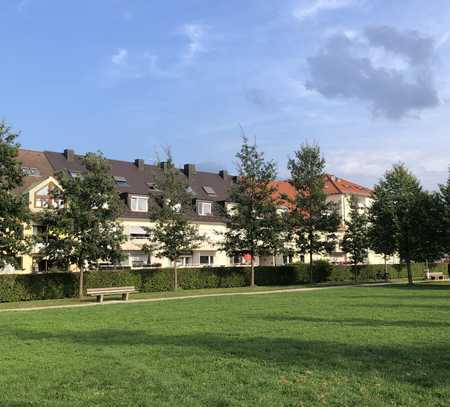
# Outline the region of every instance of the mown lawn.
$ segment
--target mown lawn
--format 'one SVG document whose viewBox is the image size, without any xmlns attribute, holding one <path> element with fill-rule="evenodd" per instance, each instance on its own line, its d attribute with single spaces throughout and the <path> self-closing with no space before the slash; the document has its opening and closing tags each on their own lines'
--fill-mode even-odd
<svg viewBox="0 0 450 407">
<path fill-rule="evenodd" d="M 0 313 L 0 406 L 252 406 L 450 406 L 450 285 L 420 285 L 412 290 L 403 286 L 363 288 L 340 288 L 311 292 L 178 300 L 158 303 L 147 303 L 13 313 Z"/>
</svg>

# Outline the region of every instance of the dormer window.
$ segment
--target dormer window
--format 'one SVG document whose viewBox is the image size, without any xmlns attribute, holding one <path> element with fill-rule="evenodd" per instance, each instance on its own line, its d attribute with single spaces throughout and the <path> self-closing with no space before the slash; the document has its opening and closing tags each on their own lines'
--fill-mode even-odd
<svg viewBox="0 0 450 407">
<path fill-rule="evenodd" d="M 210 216 L 212 213 L 212 203 L 210 202 L 197 201 L 197 211 L 198 215 L 203 216 Z"/>
<path fill-rule="evenodd" d="M 205 191 L 207 195 L 212 196 L 217 196 L 217 195 L 214 189 L 210 186 L 203 186 L 203 190 Z"/>
<path fill-rule="evenodd" d="M 142 196 L 131 196 L 130 204 L 132 212 L 148 212 L 148 197 Z"/>
<path fill-rule="evenodd" d="M 120 186 L 124 187 L 128 186 L 128 182 L 126 178 L 122 176 L 114 176 L 114 180 L 115 180 L 118 186 Z"/>
</svg>

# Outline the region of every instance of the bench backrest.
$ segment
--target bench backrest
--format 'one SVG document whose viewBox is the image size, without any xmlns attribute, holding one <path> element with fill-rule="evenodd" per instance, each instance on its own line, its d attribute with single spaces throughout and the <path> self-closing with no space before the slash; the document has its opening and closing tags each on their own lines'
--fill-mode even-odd
<svg viewBox="0 0 450 407">
<path fill-rule="evenodd" d="M 128 286 L 126 287 L 115 287 L 95 288 L 91 288 L 86 290 L 87 294 L 103 293 L 107 293 L 112 292 L 110 293 L 123 292 L 131 292 L 135 291 L 135 287 L 133 286 Z"/>
</svg>

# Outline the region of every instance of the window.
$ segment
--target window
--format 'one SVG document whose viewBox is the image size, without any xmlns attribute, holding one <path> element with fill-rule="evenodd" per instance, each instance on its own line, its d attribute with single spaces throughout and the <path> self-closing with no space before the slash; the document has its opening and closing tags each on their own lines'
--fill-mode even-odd
<svg viewBox="0 0 450 407">
<path fill-rule="evenodd" d="M 130 239 L 148 239 L 149 235 L 147 229 L 146 231 L 145 227 L 137 226 L 131 226 L 126 229 L 128 229 L 128 233 L 130 237 Z"/>
<path fill-rule="evenodd" d="M 210 255 L 200 255 L 200 265 L 213 265 L 214 263 L 214 256 Z"/>
<path fill-rule="evenodd" d="M 148 210 L 148 197 L 140 196 L 132 196 L 131 199 L 131 210 L 135 212 L 147 212 Z"/>
<path fill-rule="evenodd" d="M 147 182 L 147 185 L 150 191 L 159 191 L 159 188 L 157 184 L 153 182 Z"/>
<path fill-rule="evenodd" d="M 75 178 L 82 178 L 82 175 L 80 171 L 73 170 L 69 170 L 69 173 L 70 177 Z"/>
<path fill-rule="evenodd" d="M 136 268 L 143 267 L 151 264 L 151 256 L 145 253 L 133 253 L 129 256 L 131 263 L 131 267 Z"/>
<path fill-rule="evenodd" d="M 201 216 L 208 216 L 212 214 L 212 206 L 211 202 L 197 202 L 197 213 Z"/>
<path fill-rule="evenodd" d="M 205 191 L 207 195 L 212 196 L 216 196 L 216 192 L 215 191 L 212 187 L 208 186 L 203 186 L 203 190 Z"/>
<path fill-rule="evenodd" d="M 292 254 L 287 254 L 289 255 L 283 255 L 283 264 L 285 265 L 292 264 L 293 262 L 293 258 Z"/>
<path fill-rule="evenodd" d="M 128 182 L 126 178 L 122 176 L 114 176 L 114 180 L 115 180 L 118 186 L 128 186 Z"/>
<path fill-rule="evenodd" d="M 35 208 L 47 208 L 52 207 L 54 208 L 61 207 L 65 204 L 61 200 L 57 201 L 53 198 L 52 190 L 56 187 L 51 183 L 50 183 L 35 193 L 34 204 Z"/>
<path fill-rule="evenodd" d="M 22 167 L 22 171 L 24 176 L 39 176 L 41 175 L 39 169 L 32 167 Z"/>
<path fill-rule="evenodd" d="M 178 265 L 180 266 L 187 267 L 192 266 L 193 262 L 192 255 L 182 255 L 177 262 Z"/>
</svg>

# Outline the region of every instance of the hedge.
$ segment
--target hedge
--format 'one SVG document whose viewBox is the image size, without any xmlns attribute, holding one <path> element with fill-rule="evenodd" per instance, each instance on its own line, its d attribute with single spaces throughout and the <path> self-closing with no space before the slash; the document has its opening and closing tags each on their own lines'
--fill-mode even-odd
<svg viewBox="0 0 450 407">
<path fill-rule="evenodd" d="M 16 275 L 0 275 L 0 302 L 69 298 L 78 296 L 78 273 L 55 273 Z M 144 292 L 156 292 L 169 291 L 173 289 L 173 269 L 157 269 L 127 270 L 107 270 L 90 271 L 85 273 L 85 288 L 123 286 L 135 286 L 137 290 Z M 207 267 L 205 268 L 183 268 L 178 270 L 178 276 L 179 286 L 183 289 L 222 288 L 249 286 L 250 281 L 249 268 L 239 267 Z M 286 266 L 266 266 L 256 267 L 255 278 L 256 284 L 261 286 L 270 285 L 291 285 L 309 283 L 309 266 L 305 264 L 297 264 Z M 354 279 L 354 270 L 349 266 L 332 265 L 324 261 L 316 261 L 314 265 L 314 282 L 337 282 L 350 281 Z M 370 265 L 358 267 L 358 281 L 374 281 L 384 272 L 384 265 Z M 405 265 L 387 265 L 391 278 L 404 278 L 407 274 Z M 423 278 L 424 265 L 420 264 L 413 264 L 413 273 L 415 278 Z M 435 271 L 447 272 L 447 264 L 439 264 L 430 266 Z"/>
</svg>

